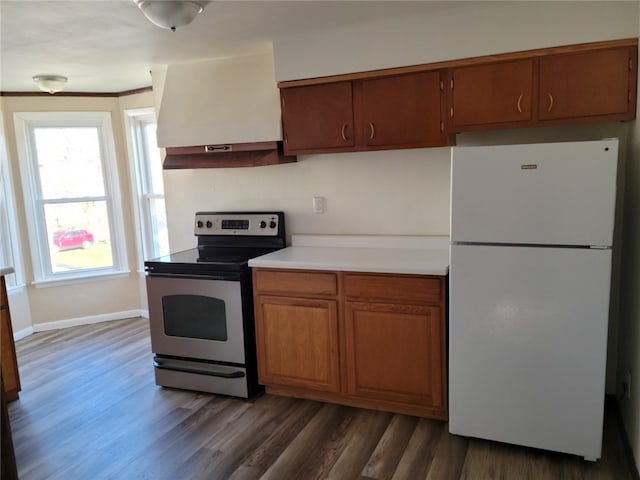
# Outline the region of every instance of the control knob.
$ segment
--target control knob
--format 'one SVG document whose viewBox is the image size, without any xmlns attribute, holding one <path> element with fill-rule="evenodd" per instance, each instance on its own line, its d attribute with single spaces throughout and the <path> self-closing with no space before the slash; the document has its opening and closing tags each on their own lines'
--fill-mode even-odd
<svg viewBox="0 0 640 480">
<path fill-rule="evenodd" d="M 267 224 L 264 220 L 262 221 L 260 221 L 259 225 L 261 229 L 262 229 L 266 228 Z"/>
<path fill-rule="evenodd" d="M 212 226 L 212 222 L 208 220 L 206 223 L 206 227 L 209 228 L 213 227 Z"/>
<path fill-rule="evenodd" d="M 196 223 L 196 227 L 200 229 L 202 228 L 204 224 L 203 223 L 201 220 L 198 220 Z"/>
<path fill-rule="evenodd" d="M 276 228 L 276 224 L 277 225 L 275 221 L 273 220 L 272 219 L 269 223 L 269 227 L 272 228 Z"/>
</svg>

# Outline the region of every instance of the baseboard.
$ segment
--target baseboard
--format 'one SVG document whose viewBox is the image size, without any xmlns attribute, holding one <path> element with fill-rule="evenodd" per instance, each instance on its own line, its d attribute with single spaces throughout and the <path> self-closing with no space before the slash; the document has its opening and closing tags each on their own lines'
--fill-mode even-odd
<svg viewBox="0 0 640 480">
<path fill-rule="evenodd" d="M 33 332 L 37 332 L 61 329 L 70 327 L 90 324 L 116 320 L 121 320 L 131 318 L 135 318 L 143 316 L 147 311 L 139 310 L 132 310 L 89 316 L 36 324 L 33 325 Z"/>
<path fill-rule="evenodd" d="M 31 326 L 26 328 L 19 331 L 14 332 L 13 337 L 14 337 L 14 341 L 17 341 L 26 337 L 34 333 L 34 330 Z"/>
</svg>

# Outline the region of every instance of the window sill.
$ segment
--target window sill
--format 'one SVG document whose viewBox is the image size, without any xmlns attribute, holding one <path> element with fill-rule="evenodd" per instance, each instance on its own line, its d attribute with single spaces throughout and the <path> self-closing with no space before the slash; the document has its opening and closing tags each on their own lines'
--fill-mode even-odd
<svg viewBox="0 0 640 480">
<path fill-rule="evenodd" d="M 100 272 L 82 275 L 82 276 L 67 277 L 35 281 L 31 284 L 38 288 L 54 287 L 84 283 L 91 281 L 93 282 L 118 278 L 123 278 L 129 276 L 131 272 L 128 269 L 123 271 L 111 272 Z"/>
</svg>

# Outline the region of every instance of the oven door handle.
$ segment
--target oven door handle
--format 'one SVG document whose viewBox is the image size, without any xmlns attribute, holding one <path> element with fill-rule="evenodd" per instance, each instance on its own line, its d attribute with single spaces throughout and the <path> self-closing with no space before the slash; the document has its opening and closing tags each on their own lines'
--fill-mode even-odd
<svg viewBox="0 0 640 480">
<path fill-rule="evenodd" d="M 196 374 L 213 376 L 232 379 L 245 377 L 245 372 L 240 370 L 232 372 L 224 372 L 209 370 L 202 370 L 191 368 L 179 366 L 168 366 L 154 359 L 154 367 L 159 369 L 163 369 L 188 373 L 192 373 Z"/>
<path fill-rule="evenodd" d="M 165 273 L 154 273 L 153 269 L 147 268 L 145 271 L 147 276 L 154 277 L 177 278 L 193 279 L 202 280 L 214 280 L 233 281 L 237 281 L 240 277 L 239 273 L 217 274 L 187 274 Z"/>
</svg>

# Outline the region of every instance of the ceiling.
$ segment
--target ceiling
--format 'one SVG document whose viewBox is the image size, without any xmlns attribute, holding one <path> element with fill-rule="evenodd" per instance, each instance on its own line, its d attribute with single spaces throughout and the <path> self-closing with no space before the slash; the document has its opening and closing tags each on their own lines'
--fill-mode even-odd
<svg viewBox="0 0 640 480">
<path fill-rule="evenodd" d="M 38 90 L 31 78 L 39 74 L 57 74 L 69 77 L 65 92 L 120 92 L 151 86 L 150 70 L 155 66 L 198 60 L 269 52 L 274 39 L 325 29 L 341 28 L 355 23 L 383 21 L 389 17 L 411 15 L 426 9 L 446 8 L 446 2 L 364 1 L 260 1 L 218 0 L 210 2 L 194 22 L 173 32 L 157 27 L 147 20 L 132 0 L 82 0 L 60 1 L 0 0 L 0 90 L 4 92 L 34 92 Z"/>
</svg>

